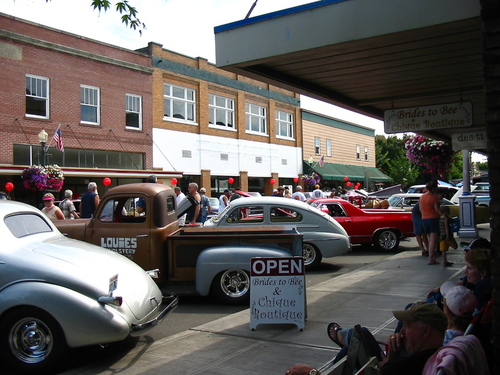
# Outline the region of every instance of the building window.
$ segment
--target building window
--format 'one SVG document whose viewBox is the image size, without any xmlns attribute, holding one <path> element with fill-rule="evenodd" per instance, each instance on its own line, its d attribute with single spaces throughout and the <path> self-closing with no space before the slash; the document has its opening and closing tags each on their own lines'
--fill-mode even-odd
<svg viewBox="0 0 500 375">
<path fill-rule="evenodd" d="M 332 141 L 328 139 L 326 141 L 326 156 L 331 157 L 332 155 Z"/>
<path fill-rule="evenodd" d="M 209 124 L 214 125 L 220 126 L 233 129 L 234 127 L 234 100 L 232 99 L 216 95 L 210 94 L 209 97 Z"/>
<path fill-rule="evenodd" d="M 366 146 L 364 147 L 365 161 L 368 161 L 369 159 L 368 151 L 368 147 Z"/>
<path fill-rule="evenodd" d="M 287 112 L 276 110 L 276 128 L 277 136 L 287 138 L 293 138 L 293 114 Z"/>
<path fill-rule="evenodd" d="M 81 123 L 93 124 L 100 125 L 100 92 L 99 88 L 89 86 L 81 85 Z"/>
<path fill-rule="evenodd" d="M 361 160 L 360 151 L 360 145 L 356 145 L 356 156 L 357 160 Z"/>
<path fill-rule="evenodd" d="M 30 75 L 26 75 L 26 115 L 32 117 L 45 118 L 49 118 L 49 79 L 47 78 Z"/>
<path fill-rule="evenodd" d="M 194 90 L 169 84 L 164 84 L 164 118 L 185 122 L 196 122 L 195 112 L 196 98 Z"/>
<path fill-rule="evenodd" d="M 267 134 L 267 128 L 266 107 L 254 104 L 246 103 L 246 128 L 247 132 L 262 134 Z"/>
<path fill-rule="evenodd" d="M 319 155 L 321 154 L 320 139 L 321 138 L 316 138 L 314 139 L 315 149 L 315 155 Z"/>
<path fill-rule="evenodd" d="M 142 97 L 137 95 L 130 94 L 126 94 L 126 127 L 141 130 L 142 128 Z"/>
</svg>

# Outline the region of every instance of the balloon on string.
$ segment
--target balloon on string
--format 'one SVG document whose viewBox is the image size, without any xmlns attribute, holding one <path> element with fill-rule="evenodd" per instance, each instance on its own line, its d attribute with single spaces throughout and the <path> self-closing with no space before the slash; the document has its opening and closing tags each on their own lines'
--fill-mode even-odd
<svg viewBox="0 0 500 375">
<path fill-rule="evenodd" d="M 172 178 L 171 181 L 172 185 L 177 185 L 178 181 L 176 178 Z"/>
<path fill-rule="evenodd" d="M 111 183 L 111 179 L 109 177 L 105 177 L 104 179 L 103 177 L 103 183 L 105 186 L 109 186 Z"/>
<path fill-rule="evenodd" d="M 346 181 L 346 186 L 349 187 L 353 184 L 352 183 L 348 181 L 347 183 Z"/>
<path fill-rule="evenodd" d="M 300 180 L 296 177 L 292 179 L 294 180 L 293 181 L 296 183 Z"/>
<path fill-rule="evenodd" d="M 14 188 L 14 184 L 11 182 L 7 182 L 5 185 L 5 189 L 9 192 L 13 190 Z"/>
<path fill-rule="evenodd" d="M 229 184 L 233 184 L 234 182 L 234 178 L 230 177 L 229 179 L 228 177 L 228 182 Z"/>
<path fill-rule="evenodd" d="M 273 185 L 277 182 L 276 181 L 275 179 L 271 179 L 270 182 L 271 185 Z"/>
<path fill-rule="evenodd" d="M 348 181 L 349 178 L 346 176 L 344 177 L 344 181 Z"/>
</svg>

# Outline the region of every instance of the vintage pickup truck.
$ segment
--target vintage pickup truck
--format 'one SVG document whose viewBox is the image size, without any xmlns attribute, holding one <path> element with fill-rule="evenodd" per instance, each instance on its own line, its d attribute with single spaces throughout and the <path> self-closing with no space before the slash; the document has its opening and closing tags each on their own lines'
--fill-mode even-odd
<svg viewBox="0 0 500 375">
<path fill-rule="evenodd" d="M 92 219 L 83 219 L 54 221 L 60 232 L 68 237 L 92 243 L 117 252 L 129 258 L 148 271 L 159 269 L 158 282 L 162 289 L 166 288 L 179 294 L 183 292 L 196 293 L 202 296 L 212 294 L 222 303 L 237 304 L 247 303 L 249 297 L 250 279 L 250 261 L 252 257 L 279 257 L 302 256 L 302 237 L 293 227 L 215 228 L 191 227 L 179 227 L 177 218 L 184 213 L 190 204 L 177 210 L 175 202 L 176 195 L 170 187 L 161 184 L 147 183 L 138 183 L 118 186 L 110 189 L 105 193 Z M 145 206 L 144 212 L 138 213 L 137 205 Z"/>
</svg>

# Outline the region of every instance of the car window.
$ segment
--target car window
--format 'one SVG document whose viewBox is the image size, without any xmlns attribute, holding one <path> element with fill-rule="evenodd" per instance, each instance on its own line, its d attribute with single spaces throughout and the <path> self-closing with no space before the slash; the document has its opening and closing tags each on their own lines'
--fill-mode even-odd
<svg viewBox="0 0 500 375">
<path fill-rule="evenodd" d="M 13 235 L 18 238 L 24 237 L 30 235 L 47 232 L 52 232 L 52 229 L 48 223 L 40 216 L 36 214 L 32 213 L 23 213 L 7 216 L 4 220 L 5 224 Z"/>
<path fill-rule="evenodd" d="M 298 222 L 302 221 L 302 215 L 295 210 L 288 208 L 282 207 L 276 206 L 278 207 L 272 207 L 270 213 L 270 221 L 275 223 L 277 222 L 281 223 L 286 222 Z"/>
<path fill-rule="evenodd" d="M 137 223 L 145 222 L 146 216 L 146 200 L 142 198 L 133 196 L 134 197 L 121 197 L 108 200 L 105 205 L 99 217 L 99 220 L 105 222 L 114 222 Z"/>
<path fill-rule="evenodd" d="M 340 204 L 336 203 L 330 203 L 332 204 L 327 204 L 325 205 L 328 211 L 328 214 L 333 217 L 343 217 L 347 216 L 344 211 Z"/>
<path fill-rule="evenodd" d="M 262 206 L 242 206 L 236 208 L 229 213 L 225 222 L 234 224 L 235 223 L 239 224 L 252 223 L 260 223 L 264 222 L 264 218 L 263 213 L 264 211 Z"/>
</svg>

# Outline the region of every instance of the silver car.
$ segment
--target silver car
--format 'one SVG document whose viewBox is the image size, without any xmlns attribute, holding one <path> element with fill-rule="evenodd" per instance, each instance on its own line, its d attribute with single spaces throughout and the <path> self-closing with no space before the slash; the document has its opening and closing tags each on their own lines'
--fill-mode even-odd
<svg viewBox="0 0 500 375">
<path fill-rule="evenodd" d="M 344 254 L 352 249 L 347 233 L 340 224 L 327 214 L 305 203 L 297 200 L 278 197 L 268 197 L 252 198 L 238 199 L 230 202 L 224 210 L 216 216 L 205 222 L 205 227 L 230 227 L 245 226 L 294 226 L 303 237 L 303 250 L 304 262 L 308 270 L 318 268 L 323 257 L 331 257 Z"/>
<path fill-rule="evenodd" d="M 134 263 L 123 256 L 94 245 L 64 237 L 47 217 L 36 208 L 17 202 L 1 200 L 0 205 L 0 233 L 3 243 L 0 249 L 0 344 L 1 360 L 17 373 L 49 373 L 55 369 L 69 348 L 121 341 L 128 337 L 142 334 L 160 322 L 179 302 L 175 295 L 164 296 L 150 275 Z"/>
</svg>

